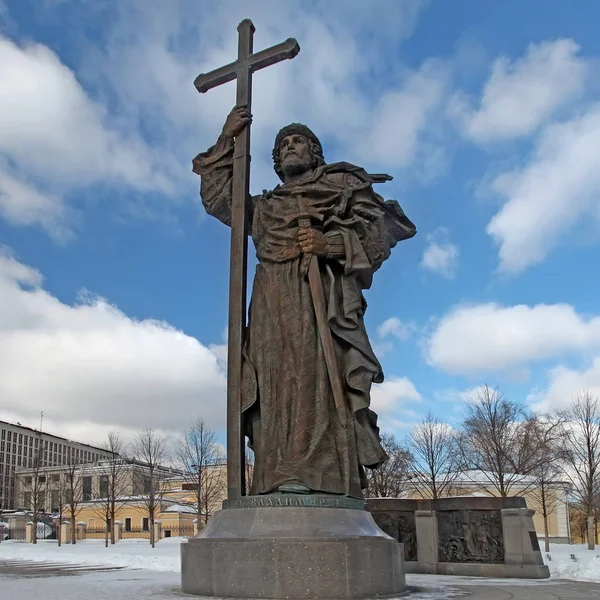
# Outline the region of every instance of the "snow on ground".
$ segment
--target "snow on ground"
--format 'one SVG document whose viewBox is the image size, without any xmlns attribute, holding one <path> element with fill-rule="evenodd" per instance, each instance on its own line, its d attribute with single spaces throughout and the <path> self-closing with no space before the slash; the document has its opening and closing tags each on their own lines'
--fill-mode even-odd
<svg viewBox="0 0 600 600">
<path fill-rule="evenodd" d="M 76 545 L 67 544 L 58 547 L 56 541 L 39 541 L 36 545 L 18 541 L 7 541 L 0 543 L 0 560 L 7 559 L 42 561 L 83 565 L 105 565 L 159 571 L 180 572 L 180 545 L 185 538 L 162 539 L 153 550 L 147 540 L 123 540 L 106 548 L 103 540 L 92 540 L 78 541 Z"/>
<path fill-rule="evenodd" d="M 550 544 L 549 560 L 546 553 L 542 552 L 545 563 L 549 566 L 552 578 L 570 579 L 580 581 L 600 581 L 600 546 L 597 546 L 595 550 L 589 551 L 585 545 Z M 573 561 L 570 556 L 573 553 L 578 561 Z"/>
<path fill-rule="evenodd" d="M 147 540 L 123 540 L 105 549 L 104 540 L 92 540 L 80 541 L 74 546 L 68 544 L 58 548 L 56 541 L 39 541 L 37 545 L 16 541 L 7 541 L 0 543 L 0 558 L 39 561 L 85 565 L 104 565 L 178 573 L 180 569 L 180 545 L 186 538 L 161 539 L 153 550 Z M 585 545 L 569 545 L 551 544 L 550 561 L 543 551 L 543 557 L 550 570 L 553 579 L 570 579 L 578 581 L 600 581 L 600 546 L 594 551 L 589 551 Z M 459 584 L 459 580 L 484 583 L 482 579 L 475 578 L 437 577 L 412 575 L 408 575 L 408 585 L 431 585 L 432 579 L 443 585 Z M 486 580 L 486 583 L 502 582 L 506 585 L 524 580 Z M 576 562 L 569 557 L 572 553 L 578 558 Z M 541 584 L 545 580 L 536 580 Z"/>
</svg>

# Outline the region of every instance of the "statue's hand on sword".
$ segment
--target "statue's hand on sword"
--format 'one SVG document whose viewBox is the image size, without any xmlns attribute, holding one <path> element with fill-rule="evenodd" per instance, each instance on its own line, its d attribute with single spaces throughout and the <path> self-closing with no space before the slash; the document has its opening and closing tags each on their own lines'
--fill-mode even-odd
<svg viewBox="0 0 600 600">
<path fill-rule="evenodd" d="M 300 228 L 298 232 L 298 241 L 303 253 L 319 256 L 328 256 L 329 252 L 329 243 L 327 237 L 319 230 L 311 228 Z"/>
</svg>

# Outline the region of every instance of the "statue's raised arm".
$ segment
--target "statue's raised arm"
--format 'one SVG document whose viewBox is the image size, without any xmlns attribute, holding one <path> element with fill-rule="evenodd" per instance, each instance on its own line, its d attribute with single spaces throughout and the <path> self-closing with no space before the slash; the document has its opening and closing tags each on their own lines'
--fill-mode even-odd
<svg viewBox="0 0 600 600">
<path fill-rule="evenodd" d="M 207 213 L 229 226 L 231 222 L 231 212 L 233 165 L 233 155 L 236 137 L 252 122 L 252 116 L 245 106 L 237 106 L 232 109 L 227 118 L 216 144 L 204 152 L 197 155 L 193 161 L 193 172 L 201 176 L 200 196 Z"/>
</svg>

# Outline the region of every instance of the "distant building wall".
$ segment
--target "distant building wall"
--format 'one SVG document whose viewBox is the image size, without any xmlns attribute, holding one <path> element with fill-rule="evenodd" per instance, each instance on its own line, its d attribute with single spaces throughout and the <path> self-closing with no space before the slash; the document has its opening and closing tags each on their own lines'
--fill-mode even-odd
<svg viewBox="0 0 600 600">
<path fill-rule="evenodd" d="M 16 494 L 16 471 L 20 468 L 32 468 L 37 460 L 40 467 L 48 467 L 67 464 L 71 459 L 83 463 L 92 463 L 112 455 L 106 450 L 67 439 L 47 432 L 43 432 L 17 424 L 0 421 L 0 509 L 11 509 L 18 508 Z"/>
</svg>

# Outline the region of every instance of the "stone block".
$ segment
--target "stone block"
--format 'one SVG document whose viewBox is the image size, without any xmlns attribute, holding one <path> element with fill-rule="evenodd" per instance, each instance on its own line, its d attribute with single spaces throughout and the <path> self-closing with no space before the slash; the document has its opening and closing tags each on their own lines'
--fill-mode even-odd
<svg viewBox="0 0 600 600">
<path fill-rule="evenodd" d="M 367 510 L 289 506 L 272 507 L 231 508 L 217 512 L 200 533 L 181 546 L 182 591 L 199 596 L 253 599 L 366 599 L 403 593 L 405 586 L 403 547 L 378 528 Z"/>
</svg>

